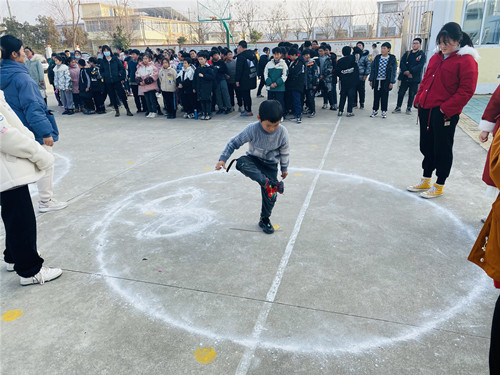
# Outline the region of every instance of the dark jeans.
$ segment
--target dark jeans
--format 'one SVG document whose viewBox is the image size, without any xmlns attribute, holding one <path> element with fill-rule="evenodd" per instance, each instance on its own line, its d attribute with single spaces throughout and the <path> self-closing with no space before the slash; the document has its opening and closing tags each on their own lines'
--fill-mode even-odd
<svg viewBox="0 0 500 375">
<path fill-rule="evenodd" d="M 81 102 L 79 93 L 73 93 L 73 101 L 75 108 L 78 108 L 81 104 L 82 106 L 82 102 Z"/>
<path fill-rule="evenodd" d="M 146 103 L 147 108 L 147 112 L 152 113 L 156 113 L 157 111 L 157 105 L 158 105 L 156 97 L 156 91 L 154 90 L 149 90 L 151 91 L 144 92 L 144 95 Z"/>
<path fill-rule="evenodd" d="M 211 116 L 212 112 L 211 107 L 211 100 L 204 100 L 200 101 L 201 105 L 201 109 L 202 115 L 209 116 Z"/>
<path fill-rule="evenodd" d="M 344 111 L 344 107 L 347 98 L 347 113 L 351 113 L 353 108 L 356 95 L 356 86 L 352 86 L 354 87 L 348 87 L 346 88 L 342 87 L 340 93 L 340 98 L 338 110 L 342 112 Z"/>
<path fill-rule="evenodd" d="M 455 130 L 459 119 L 459 115 L 455 115 L 451 118 L 450 125 L 445 126 L 444 115 L 440 111 L 440 107 L 431 109 L 426 109 L 420 108 L 418 112 L 420 125 L 420 150 L 424 157 L 422 164 L 423 172 L 423 176 L 427 178 L 432 177 L 433 170 L 436 170 L 437 179 L 436 183 L 442 185 L 444 184 L 447 177 L 449 176 L 453 160 L 453 147 Z"/>
<path fill-rule="evenodd" d="M 365 101 L 365 91 L 366 81 L 360 79 L 357 84 L 355 89 L 356 89 L 355 99 L 354 97 L 355 104 L 358 104 L 358 103 L 357 99 L 359 94 L 359 104 L 362 104 L 364 105 Z"/>
<path fill-rule="evenodd" d="M 250 93 L 251 90 L 241 90 L 240 88 L 239 92 L 240 91 L 242 99 L 244 106 L 245 111 L 250 112 L 252 112 L 252 101 Z"/>
<path fill-rule="evenodd" d="M 281 104 L 283 116 L 285 114 L 285 110 L 284 91 L 268 91 L 268 95 L 267 100 L 277 100 Z"/>
<path fill-rule="evenodd" d="M 5 229 L 5 238 L 6 248 L 4 252 L 4 260 L 8 263 L 14 263 L 14 270 L 22 277 L 31 277 L 37 274 L 40 270 L 44 260 L 37 254 L 37 240 L 36 219 L 28 187 L 26 184 L 0 193 L 1 215 Z"/>
<path fill-rule="evenodd" d="M 86 92 L 84 92 L 80 93 L 80 99 L 82 100 L 85 110 L 93 110 L 95 109 L 93 100 L 92 99 L 92 95 L 90 91 Z"/>
<path fill-rule="evenodd" d="M 262 91 L 262 89 L 265 85 L 265 80 L 263 75 L 259 77 L 261 78 L 260 79 L 258 88 L 257 92 L 257 96 L 261 95 Z"/>
<path fill-rule="evenodd" d="M 489 358 L 489 366 L 491 375 L 496 374 L 500 374 L 500 295 L 496 303 L 493 318 L 492 326 L 490 347 Z"/>
<path fill-rule="evenodd" d="M 270 217 L 274 206 L 276 202 L 276 194 L 273 198 L 269 198 L 265 188 L 266 178 L 269 179 L 270 184 L 274 186 L 277 182 L 278 167 L 277 164 L 269 164 L 265 163 L 258 158 L 253 156 L 246 155 L 241 157 L 237 161 L 236 168 L 243 174 L 258 183 L 261 188 L 262 203 L 261 212 L 261 217 Z"/>
<path fill-rule="evenodd" d="M 91 92 L 92 98 L 94 102 L 96 110 L 96 111 L 101 112 L 105 112 L 105 104 L 104 106 L 105 100 L 105 96 L 104 92 L 97 90 L 92 90 Z"/>
<path fill-rule="evenodd" d="M 243 102 L 241 90 L 236 86 L 234 86 L 235 88 L 235 94 L 237 102 L 238 107 L 242 107 L 243 106 Z"/>
<path fill-rule="evenodd" d="M 381 106 L 381 110 L 385 112 L 388 110 L 388 100 L 389 92 L 378 88 L 382 87 L 384 81 L 379 81 L 375 80 L 374 82 L 373 80 L 373 85 L 375 85 L 374 92 L 374 97 L 373 110 L 377 112 L 379 108 L 379 104 Z"/>
<path fill-rule="evenodd" d="M 164 102 L 166 106 L 166 110 L 167 114 L 175 117 L 176 113 L 176 103 L 175 92 L 168 92 L 162 91 L 162 94 Z"/>
<path fill-rule="evenodd" d="M 418 90 L 418 87 L 419 83 L 415 82 L 410 82 L 406 81 L 401 81 L 401 82 L 398 93 L 397 104 L 397 108 L 401 108 L 404 98 L 406 92 L 408 89 L 408 98 L 407 109 L 411 109 L 412 108 L 414 99 Z"/>
<path fill-rule="evenodd" d="M 305 96 L 306 104 L 308 108 L 310 113 L 315 112 L 315 95 L 316 91 L 313 89 L 305 89 Z"/>
<path fill-rule="evenodd" d="M 131 85 L 132 92 L 134 97 L 134 100 L 136 105 L 137 111 L 146 112 L 147 110 L 147 106 L 146 101 L 144 96 L 139 96 L 138 91 L 139 86 L 137 85 Z"/>
<path fill-rule="evenodd" d="M 191 89 L 187 91 L 183 89 L 181 89 L 182 102 L 184 111 L 189 114 L 195 113 L 194 112 L 194 95 Z"/>
<path fill-rule="evenodd" d="M 229 83 L 228 81 L 228 89 L 230 100 L 231 106 L 234 107 L 235 105 L 235 97 L 234 99 L 235 93 L 235 84 L 233 83 Z"/>
<path fill-rule="evenodd" d="M 106 90 L 108 95 L 109 95 L 112 106 L 117 110 L 118 110 L 118 97 L 119 99 L 127 110 L 129 109 L 127 100 L 127 96 L 123 86 L 121 82 L 105 82 Z"/>
<path fill-rule="evenodd" d="M 292 99 L 292 113 L 297 117 L 302 117 L 302 93 L 298 91 L 291 91 Z"/>
</svg>

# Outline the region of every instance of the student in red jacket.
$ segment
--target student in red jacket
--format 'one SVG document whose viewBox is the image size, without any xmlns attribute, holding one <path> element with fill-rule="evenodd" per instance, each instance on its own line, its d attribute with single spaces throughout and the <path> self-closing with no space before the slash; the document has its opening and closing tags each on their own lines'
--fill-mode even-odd
<svg viewBox="0 0 500 375">
<path fill-rule="evenodd" d="M 438 34 L 436 40 L 440 51 L 431 58 L 428 67 L 414 101 L 414 105 L 418 110 L 420 125 L 420 150 L 424 157 L 422 164 L 423 176 L 418 184 L 408 186 L 408 191 L 419 192 L 423 198 L 434 198 L 443 194 L 443 187 L 451 169 L 453 157 L 453 148 L 454 135 L 461 111 L 473 95 L 476 87 L 478 75 L 478 68 L 476 60 L 479 56 L 468 34 L 462 32 L 461 28 L 456 22 L 451 22 L 444 25 Z M 436 171 L 437 180 L 435 184 L 431 185 L 431 179 L 433 171 Z"/>
</svg>

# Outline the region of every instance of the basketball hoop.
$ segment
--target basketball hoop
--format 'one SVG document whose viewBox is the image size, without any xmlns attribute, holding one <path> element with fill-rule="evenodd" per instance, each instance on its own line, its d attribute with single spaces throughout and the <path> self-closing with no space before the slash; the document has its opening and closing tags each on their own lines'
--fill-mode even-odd
<svg viewBox="0 0 500 375">
<path fill-rule="evenodd" d="M 212 17 L 211 18 L 212 21 L 216 21 L 217 19 L 218 18 L 214 16 Z"/>
</svg>

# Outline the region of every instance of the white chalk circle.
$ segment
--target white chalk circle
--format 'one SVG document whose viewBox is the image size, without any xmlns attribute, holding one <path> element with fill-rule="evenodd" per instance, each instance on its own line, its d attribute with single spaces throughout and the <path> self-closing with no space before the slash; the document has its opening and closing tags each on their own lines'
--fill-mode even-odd
<svg viewBox="0 0 500 375">
<path fill-rule="evenodd" d="M 370 259 L 377 266 L 378 256 L 399 257 L 408 246 L 421 251 L 423 259 L 431 252 L 437 257 L 430 257 L 421 274 L 410 268 L 409 274 L 402 276 L 405 270 L 386 267 L 387 276 L 383 278 L 376 277 L 383 267 L 374 267 L 360 271 L 367 281 L 361 290 L 349 285 L 348 279 L 342 287 L 352 293 L 366 293 L 367 306 L 373 306 L 373 312 L 365 309 L 366 315 L 353 311 L 343 311 L 341 303 L 335 313 L 321 307 L 321 301 L 314 302 L 314 306 L 295 307 L 293 302 L 282 301 L 280 297 L 286 298 L 285 285 L 291 281 L 285 276 L 278 296 L 267 321 L 268 326 L 257 343 L 257 347 L 309 354 L 327 354 L 358 353 L 417 338 L 441 326 L 473 303 L 487 285 L 488 280 L 482 273 L 471 271 L 472 267 L 458 272 L 446 269 L 447 256 L 462 257 L 461 253 L 448 254 L 437 245 L 445 240 L 447 246 L 462 248 L 471 245 L 475 239 L 474 231 L 447 209 L 433 202 L 372 179 L 330 171 L 294 167 L 290 172 L 301 172 L 305 177 L 317 174 L 321 176 L 315 195 L 325 195 L 334 185 L 340 192 L 331 194 L 330 203 L 343 210 L 352 205 L 352 215 L 361 210 L 368 200 L 380 202 L 378 215 L 389 218 L 387 223 L 371 222 L 371 213 L 361 212 L 355 222 L 348 212 L 343 212 L 345 219 L 336 221 L 338 225 L 359 230 L 355 235 L 362 238 L 364 230 L 388 247 Z M 177 292 L 156 295 L 153 288 L 146 288 L 140 283 L 131 283 L 129 279 L 138 279 L 129 268 L 123 266 L 126 262 L 115 260 L 135 256 L 139 248 L 156 258 L 162 255 L 174 241 L 198 241 L 196 235 L 207 239 L 206 247 L 220 235 L 229 242 L 232 234 L 227 234 L 227 228 L 235 223 L 219 222 L 223 208 L 211 192 L 223 178 L 219 172 L 210 172 L 161 183 L 133 193 L 106 208 L 106 213 L 94 227 L 97 245 L 97 260 L 103 274 L 117 276 L 104 278 L 110 287 L 128 303 L 148 316 L 192 334 L 204 336 L 213 342 L 229 340 L 246 347 L 255 346 L 255 339 L 251 337 L 252 328 L 241 324 L 241 320 L 258 311 L 263 303 L 243 299 L 241 304 L 210 303 L 214 298 L 213 294 L 181 289 Z M 385 302 L 389 306 L 399 303 L 409 306 L 400 321 L 388 312 L 389 318 L 374 316 L 378 307 L 383 308 Z M 409 214 L 415 215 L 412 226 L 398 226 L 398 217 L 390 218 L 390 212 L 405 210 L 406 206 Z M 404 284 L 417 283 L 436 276 L 436 289 L 416 290 Z M 330 209 L 327 202 L 313 209 L 314 197 L 306 215 L 323 215 Z M 404 238 L 411 238 L 411 231 L 426 230 L 425 235 L 418 244 L 406 244 Z M 339 246 L 349 248 L 349 236 L 332 236 L 332 247 Z M 288 323 L 279 320 L 284 308 L 294 311 L 294 319 Z M 408 290 L 408 298 L 399 299 L 390 292 L 391 287 Z M 202 249 L 186 246 L 186 256 L 198 256 Z M 226 178 L 245 178 L 237 172 L 231 172 Z M 442 274 L 437 276 L 433 267 L 443 267 Z M 228 188 L 225 199 L 236 199 Z M 368 259 L 352 259 L 362 265 Z M 420 219 L 437 216 L 438 221 Z M 308 230 L 306 216 L 302 231 Z M 373 246 L 379 246 L 376 239 L 372 238 Z M 357 200 L 349 200 L 349 191 Z M 394 264 L 406 264 L 403 258 Z M 305 274 L 302 284 L 307 284 L 308 278 Z M 292 260 L 287 270 L 295 268 Z M 195 274 L 197 269 L 186 269 Z M 451 283 L 459 286 L 449 289 Z M 203 184 L 194 181 L 204 180 Z"/>
</svg>

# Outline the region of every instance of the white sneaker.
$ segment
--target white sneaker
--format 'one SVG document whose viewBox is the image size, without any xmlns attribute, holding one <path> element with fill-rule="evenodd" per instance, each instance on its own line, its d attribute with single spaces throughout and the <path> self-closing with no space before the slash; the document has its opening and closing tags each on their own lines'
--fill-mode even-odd
<svg viewBox="0 0 500 375">
<path fill-rule="evenodd" d="M 57 278 L 62 274 L 62 269 L 56 268 L 42 267 L 39 272 L 35 275 L 31 277 L 25 278 L 20 276 L 20 284 L 24 286 L 26 285 L 39 284 L 43 284 L 47 282 Z"/>
<path fill-rule="evenodd" d="M 13 272 L 14 270 L 14 263 L 10 263 L 4 262 L 6 266 L 6 270 L 9 272 Z"/>
<path fill-rule="evenodd" d="M 39 202 L 39 212 L 44 212 L 55 211 L 63 209 L 67 207 L 69 203 L 65 202 L 60 202 L 53 198 L 46 202 L 40 201 Z"/>
<path fill-rule="evenodd" d="M 378 115 L 378 111 L 373 110 L 371 115 L 369 116 L 372 118 L 376 117 Z"/>
<path fill-rule="evenodd" d="M 157 113 L 151 113 L 149 118 L 156 118 L 157 117 Z"/>
<path fill-rule="evenodd" d="M 384 120 L 387 116 L 387 112 L 386 111 L 382 111 L 382 118 L 384 118 Z"/>
</svg>

